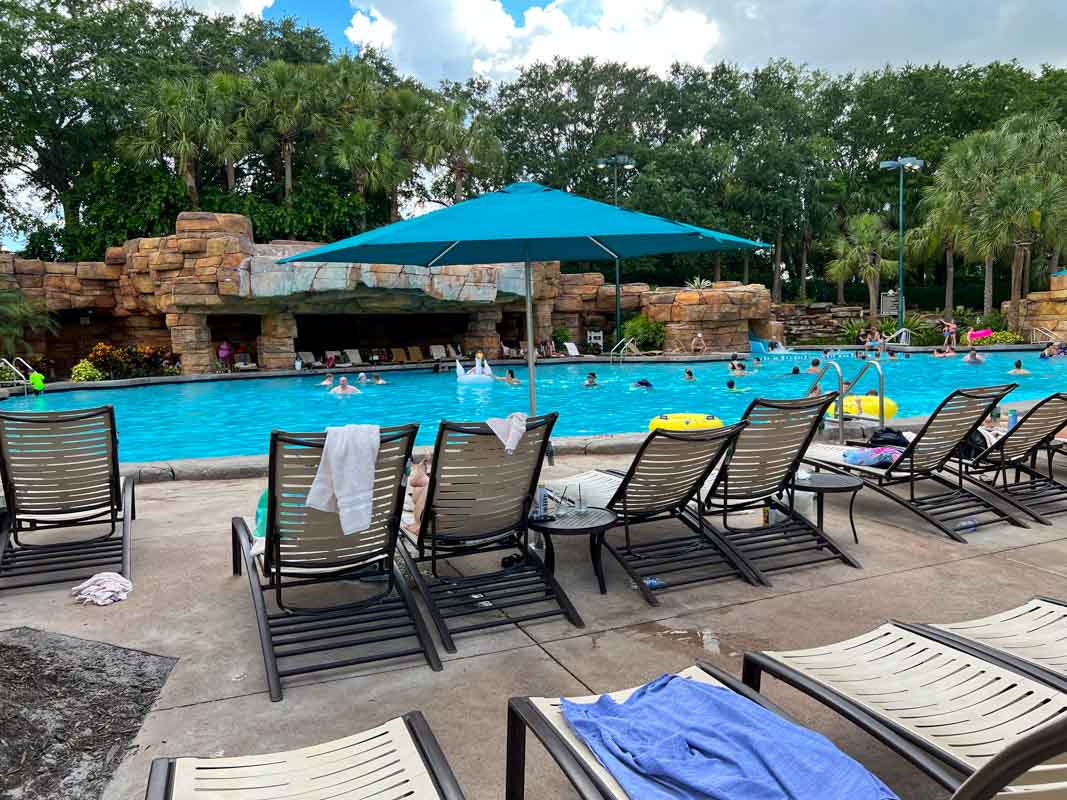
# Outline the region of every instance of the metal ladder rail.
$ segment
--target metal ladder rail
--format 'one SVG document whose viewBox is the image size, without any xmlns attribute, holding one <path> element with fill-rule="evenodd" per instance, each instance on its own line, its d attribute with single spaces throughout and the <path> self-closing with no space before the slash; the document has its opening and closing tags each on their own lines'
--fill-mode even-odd
<svg viewBox="0 0 1067 800">
<path fill-rule="evenodd" d="M 889 336 L 882 339 L 883 350 L 885 345 L 896 340 L 899 336 L 900 342 L 903 346 L 910 346 L 910 341 L 911 331 L 907 328 L 900 328 Z"/>
<path fill-rule="evenodd" d="M 878 394 L 879 416 L 879 427 L 885 428 L 885 379 L 881 364 L 873 360 L 866 360 L 863 366 L 854 378 L 845 387 L 845 391 L 850 391 L 860 380 L 868 369 L 873 368 L 878 372 Z"/>
<path fill-rule="evenodd" d="M 839 443 L 844 444 L 846 439 L 845 432 L 845 423 L 843 409 L 843 405 L 845 393 L 845 383 L 842 371 L 839 365 L 835 362 L 831 361 L 827 361 L 818 373 L 804 396 L 809 396 L 815 388 L 819 385 L 822 378 L 831 367 L 834 369 L 837 375 L 838 393 L 835 403 L 836 409 L 836 414 L 839 430 Z"/>
<path fill-rule="evenodd" d="M 626 348 L 635 342 L 634 337 L 627 337 L 616 343 L 609 353 L 609 364 L 614 363 L 615 358 L 617 355 L 620 363 L 624 360 Z"/>
<path fill-rule="evenodd" d="M 1035 327 L 1031 329 L 1031 344 L 1049 343 L 1056 341 L 1056 334 L 1052 331 L 1043 327 Z"/>
<path fill-rule="evenodd" d="M 21 363 L 26 369 L 26 373 L 29 374 L 33 373 L 35 370 L 31 364 L 21 357 L 17 356 L 12 360 L 12 364 L 17 364 Z"/>
<path fill-rule="evenodd" d="M 0 358 L 0 367 L 7 367 L 17 376 L 17 380 L 11 381 L 0 381 L 0 383 L 10 383 L 22 386 L 24 395 L 27 395 L 29 383 L 25 375 L 10 361 L 6 358 Z M 15 360 L 21 360 L 17 358 Z"/>
</svg>

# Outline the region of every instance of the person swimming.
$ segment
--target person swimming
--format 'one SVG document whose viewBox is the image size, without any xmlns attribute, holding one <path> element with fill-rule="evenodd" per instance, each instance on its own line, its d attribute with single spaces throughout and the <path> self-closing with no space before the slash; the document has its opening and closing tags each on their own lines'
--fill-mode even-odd
<svg viewBox="0 0 1067 800">
<path fill-rule="evenodd" d="M 758 369 L 762 364 L 760 357 L 757 356 L 753 358 L 753 369 Z"/>
<path fill-rule="evenodd" d="M 357 387 L 353 386 L 348 383 L 347 377 L 343 376 L 339 380 L 339 385 L 329 390 L 331 394 L 340 395 L 348 395 L 361 393 Z"/>
<path fill-rule="evenodd" d="M 630 388 L 635 388 L 654 389 L 653 385 L 647 378 L 642 378 L 632 384 Z"/>
<path fill-rule="evenodd" d="M 805 371 L 808 373 L 815 374 L 821 372 L 820 359 L 814 357 L 811 361 L 811 365 Z"/>
<path fill-rule="evenodd" d="M 333 373 L 327 373 L 322 381 L 317 385 L 328 387 L 332 386 L 334 381 Z"/>
<path fill-rule="evenodd" d="M 684 380 L 688 382 L 695 381 L 695 377 L 691 368 L 686 368 L 684 371 Z"/>
<path fill-rule="evenodd" d="M 800 375 L 801 373 L 799 366 L 793 366 L 792 371 L 791 369 L 790 375 Z"/>
<path fill-rule="evenodd" d="M 501 381 L 509 385 L 518 385 L 521 383 L 515 376 L 513 369 L 507 369 L 505 375 L 502 377 L 495 377 L 496 380 Z"/>
<path fill-rule="evenodd" d="M 357 377 L 357 382 L 363 384 L 368 383 L 370 379 L 365 372 L 360 372 Z"/>
<path fill-rule="evenodd" d="M 583 384 L 584 387 L 596 387 L 600 385 L 597 382 L 597 374 L 594 372 L 589 372 Z"/>
<path fill-rule="evenodd" d="M 726 387 L 728 391 L 732 392 L 741 393 L 750 391 L 750 388 L 738 388 L 734 380 L 731 379 L 726 382 Z"/>
<path fill-rule="evenodd" d="M 373 376 L 372 383 L 375 385 L 388 385 L 388 382 L 384 380 L 380 374 L 376 373 Z"/>
<path fill-rule="evenodd" d="M 1014 368 L 1007 373 L 1010 375 L 1029 375 L 1032 373 L 1030 371 L 1024 368 L 1021 360 L 1016 360 L 1014 363 Z"/>
<path fill-rule="evenodd" d="M 962 362 L 972 364 L 980 364 L 984 362 L 984 358 L 979 354 L 973 346 L 972 346 L 964 357 Z"/>
<path fill-rule="evenodd" d="M 896 360 L 897 358 L 897 354 L 894 350 L 891 350 L 887 351 L 887 358 L 890 360 Z"/>
</svg>

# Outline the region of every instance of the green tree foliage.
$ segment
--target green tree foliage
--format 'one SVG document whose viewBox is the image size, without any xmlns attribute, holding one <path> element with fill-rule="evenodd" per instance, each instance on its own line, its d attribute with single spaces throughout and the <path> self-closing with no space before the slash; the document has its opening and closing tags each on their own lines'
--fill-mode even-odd
<svg viewBox="0 0 1067 800">
<path fill-rule="evenodd" d="M 835 258 L 827 264 L 827 272 L 834 280 L 846 280 L 854 276 L 862 280 L 868 287 L 868 304 L 869 326 L 872 331 L 878 329 L 880 282 L 882 277 L 891 277 L 895 271 L 894 265 L 885 257 L 893 251 L 895 238 L 878 215 L 866 212 L 848 220 L 846 233 L 838 237 L 833 247 Z"/>
</svg>

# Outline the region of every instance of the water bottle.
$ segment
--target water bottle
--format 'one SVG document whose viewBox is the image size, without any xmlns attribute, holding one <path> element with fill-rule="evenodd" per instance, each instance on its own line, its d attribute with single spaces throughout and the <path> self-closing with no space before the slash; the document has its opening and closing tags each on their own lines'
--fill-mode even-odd
<svg viewBox="0 0 1067 800">
<path fill-rule="evenodd" d="M 1013 429 L 1016 425 L 1018 421 L 1018 413 L 1016 409 L 1010 409 L 1008 416 L 1008 430 Z"/>
<path fill-rule="evenodd" d="M 298 356 L 295 360 L 294 365 L 294 369 L 301 372 L 303 364 L 302 359 Z"/>
<path fill-rule="evenodd" d="M 961 534 L 973 533 L 977 527 L 977 521 L 973 518 L 967 518 L 957 523 L 955 527 L 955 532 Z"/>
</svg>

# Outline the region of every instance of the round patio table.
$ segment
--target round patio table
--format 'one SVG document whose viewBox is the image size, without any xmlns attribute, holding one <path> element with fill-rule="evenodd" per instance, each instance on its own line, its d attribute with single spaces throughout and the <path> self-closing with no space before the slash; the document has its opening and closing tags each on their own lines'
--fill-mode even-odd
<svg viewBox="0 0 1067 800">
<path fill-rule="evenodd" d="M 542 534 L 545 541 L 545 564 L 550 573 L 554 573 L 555 559 L 552 535 L 580 536 L 588 534 L 590 541 L 590 555 L 601 595 L 606 593 L 606 589 L 601 556 L 601 549 L 606 530 L 616 523 L 618 518 L 614 511 L 602 508 L 588 507 L 583 512 L 573 508 L 557 510 L 556 516 L 552 519 L 540 520 L 530 519 L 528 524 L 531 529 Z"/>
<path fill-rule="evenodd" d="M 824 513 L 824 499 L 826 494 L 843 493 L 852 493 L 849 505 L 849 519 L 855 542 L 858 543 L 858 535 L 854 520 L 854 505 L 858 492 L 863 488 L 864 484 L 860 478 L 850 475 L 822 472 L 814 472 L 804 478 L 795 478 L 793 485 L 794 491 L 809 492 L 816 494 L 817 528 L 823 531 Z"/>
</svg>

